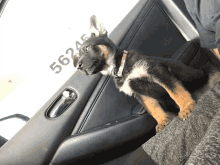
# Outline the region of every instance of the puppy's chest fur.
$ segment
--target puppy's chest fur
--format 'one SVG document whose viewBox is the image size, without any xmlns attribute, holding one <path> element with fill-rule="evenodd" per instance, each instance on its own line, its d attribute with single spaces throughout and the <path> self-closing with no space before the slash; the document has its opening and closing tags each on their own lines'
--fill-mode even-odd
<svg viewBox="0 0 220 165">
<path fill-rule="evenodd" d="M 146 61 L 137 61 L 137 62 L 132 65 L 134 66 L 129 66 L 130 69 L 126 69 L 128 68 L 128 66 L 123 69 L 130 70 L 129 71 L 129 72 L 125 74 L 124 73 L 122 77 L 115 77 L 114 80 L 115 83 L 117 88 L 118 88 L 120 92 L 123 92 L 128 95 L 131 96 L 136 92 L 134 88 L 131 86 L 131 82 L 136 85 L 137 88 L 141 85 L 139 81 L 138 83 L 138 80 L 143 79 L 141 80 L 145 79 L 145 81 L 149 80 L 150 76 L 148 73 L 148 65 Z"/>
</svg>

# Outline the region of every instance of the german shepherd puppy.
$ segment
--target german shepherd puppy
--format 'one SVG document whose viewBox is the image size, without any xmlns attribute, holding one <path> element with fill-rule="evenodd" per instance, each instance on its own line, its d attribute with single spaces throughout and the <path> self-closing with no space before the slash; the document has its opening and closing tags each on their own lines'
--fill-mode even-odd
<svg viewBox="0 0 220 165">
<path fill-rule="evenodd" d="M 86 74 L 91 75 L 100 72 L 105 75 L 110 75 L 113 77 L 116 87 L 121 91 L 130 96 L 134 96 L 148 111 L 156 120 L 158 124 L 156 127 L 156 132 L 161 131 L 164 127 L 170 123 L 171 119 L 170 115 L 165 111 L 169 105 L 173 105 L 176 103 L 179 109 L 178 117 L 182 120 L 186 120 L 195 107 L 198 94 L 197 90 L 201 91 L 207 83 L 210 76 L 203 70 L 195 69 L 173 60 L 166 59 L 143 55 L 139 55 L 138 52 L 122 50 L 116 46 L 107 36 L 107 32 L 102 23 L 97 20 L 96 16 L 92 16 L 90 19 L 90 28 L 91 36 L 82 44 L 78 55 L 74 55 L 74 66 Z"/>
</svg>

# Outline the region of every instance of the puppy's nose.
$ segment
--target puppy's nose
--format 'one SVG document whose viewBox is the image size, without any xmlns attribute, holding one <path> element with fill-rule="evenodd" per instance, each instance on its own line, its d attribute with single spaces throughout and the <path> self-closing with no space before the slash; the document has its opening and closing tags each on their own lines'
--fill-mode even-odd
<svg viewBox="0 0 220 165">
<path fill-rule="evenodd" d="M 81 61 L 79 61 L 77 65 L 77 69 L 82 69 L 83 67 L 83 65 Z"/>
</svg>

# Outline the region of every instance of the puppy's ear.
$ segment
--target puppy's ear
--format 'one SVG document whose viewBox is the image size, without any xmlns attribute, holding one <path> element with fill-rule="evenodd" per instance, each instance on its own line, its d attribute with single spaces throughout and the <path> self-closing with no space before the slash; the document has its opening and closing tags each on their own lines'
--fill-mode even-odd
<svg viewBox="0 0 220 165">
<path fill-rule="evenodd" d="M 91 34 L 92 34 L 98 37 L 99 36 L 107 34 L 107 32 L 104 26 L 101 22 L 100 23 L 94 14 L 92 17 L 91 15 L 90 22 L 90 30 Z"/>
</svg>

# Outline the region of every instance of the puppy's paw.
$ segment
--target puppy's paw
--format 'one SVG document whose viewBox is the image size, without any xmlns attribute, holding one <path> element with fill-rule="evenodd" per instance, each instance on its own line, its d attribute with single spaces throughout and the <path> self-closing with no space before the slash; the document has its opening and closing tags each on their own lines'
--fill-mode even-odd
<svg viewBox="0 0 220 165">
<path fill-rule="evenodd" d="M 185 121 L 194 109 L 196 105 L 196 103 L 194 102 L 190 103 L 189 105 L 179 111 L 181 112 L 178 113 L 178 117 L 179 115 L 180 120 Z"/>
<path fill-rule="evenodd" d="M 161 131 L 164 129 L 165 125 L 159 124 L 157 124 L 156 129 L 156 133 L 157 133 Z"/>
<path fill-rule="evenodd" d="M 168 117 L 160 123 L 157 124 L 156 129 L 156 133 L 157 133 L 163 130 L 165 127 L 166 126 L 171 122 L 171 119 Z"/>
</svg>

